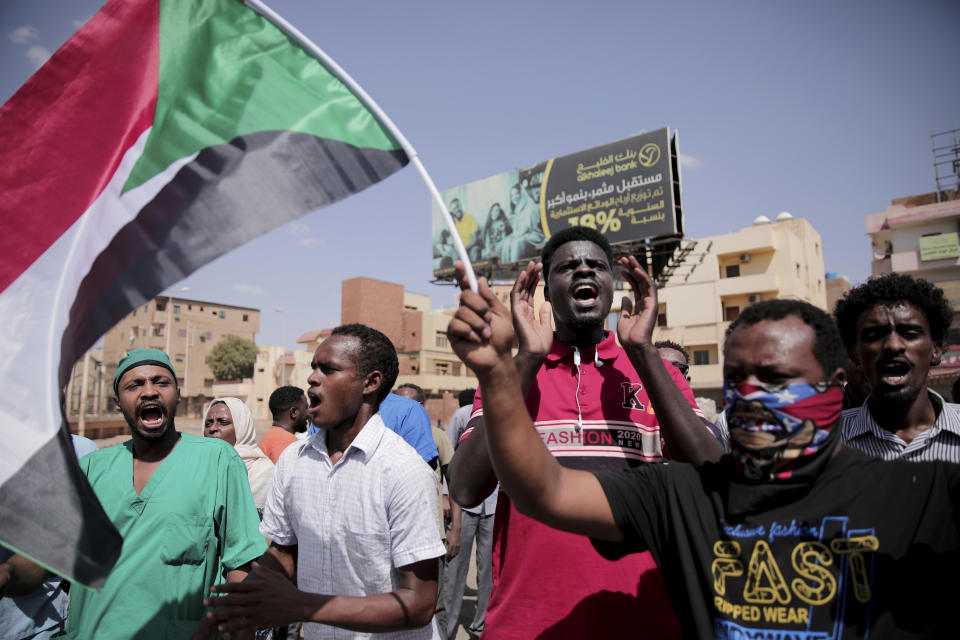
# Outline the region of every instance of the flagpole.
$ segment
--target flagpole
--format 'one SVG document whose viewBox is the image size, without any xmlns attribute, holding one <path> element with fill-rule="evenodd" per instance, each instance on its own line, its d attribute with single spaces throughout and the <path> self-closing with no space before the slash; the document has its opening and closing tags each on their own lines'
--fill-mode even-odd
<svg viewBox="0 0 960 640">
<path fill-rule="evenodd" d="M 454 222 L 435 184 L 420 160 L 416 151 L 411 144 L 387 115 L 353 78 L 320 48 L 301 32 L 260 0 L 240 0 L 260 14 L 319 60 L 342 82 L 346 85 L 375 116 L 386 129 L 393 135 L 423 179 L 434 201 L 438 205 L 465 269 L 470 287 L 474 292 L 478 291 L 477 279 L 464 245 Z"/>
</svg>

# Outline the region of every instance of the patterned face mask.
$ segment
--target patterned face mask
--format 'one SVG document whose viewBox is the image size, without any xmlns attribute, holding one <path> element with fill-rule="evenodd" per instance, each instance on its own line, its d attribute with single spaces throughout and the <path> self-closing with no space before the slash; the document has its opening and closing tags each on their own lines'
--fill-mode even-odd
<svg viewBox="0 0 960 640">
<path fill-rule="evenodd" d="M 840 385 L 798 383 L 777 387 L 743 383 L 731 386 L 725 383 L 723 388 L 733 457 L 738 461 L 745 476 L 753 479 L 788 478 L 801 460 L 815 455 L 829 435 L 832 427 L 839 417 L 843 396 Z"/>
</svg>

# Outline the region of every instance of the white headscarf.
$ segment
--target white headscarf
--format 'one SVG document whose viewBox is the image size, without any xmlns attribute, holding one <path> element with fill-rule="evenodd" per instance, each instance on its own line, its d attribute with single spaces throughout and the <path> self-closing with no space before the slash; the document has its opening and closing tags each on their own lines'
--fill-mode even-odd
<svg viewBox="0 0 960 640">
<path fill-rule="evenodd" d="M 204 426 L 211 407 L 218 403 L 224 403 L 230 412 L 236 435 L 236 441 L 234 448 L 243 460 L 247 469 L 248 478 L 255 502 L 258 508 L 262 509 L 272 482 L 274 465 L 256 443 L 256 434 L 252 413 L 245 403 L 237 398 L 228 397 L 214 399 L 207 407 L 204 413 L 203 422 Z"/>
</svg>

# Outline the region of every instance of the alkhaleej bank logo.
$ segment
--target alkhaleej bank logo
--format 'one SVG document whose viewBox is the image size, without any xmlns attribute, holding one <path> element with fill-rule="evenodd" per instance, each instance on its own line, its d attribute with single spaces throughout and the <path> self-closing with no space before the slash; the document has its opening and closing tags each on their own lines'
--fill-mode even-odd
<svg viewBox="0 0 960 640">
<path fill-rule="evenodd" d="M 660 149 L 658 145 L 654 143 L 646 143 L 640 150 L 638 156 L 638 160 L 641 165 L 645 167 L 650 167 L 656 164 L 660 159 Z"/>
</svg>

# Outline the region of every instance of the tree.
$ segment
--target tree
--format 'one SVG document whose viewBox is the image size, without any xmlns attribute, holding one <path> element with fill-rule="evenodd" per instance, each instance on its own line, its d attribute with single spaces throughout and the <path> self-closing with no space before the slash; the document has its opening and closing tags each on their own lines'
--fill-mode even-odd
<svg viewBox="0 0 960 640">
<path fill-rule="evenodd" d="M 252 376 L 258 350 L 253 342 L 237 336 L 229 336 L 216 344 L 206 358 L 206 363 L 210 368 L 216 381 L 236 380 Z"/>
</svg>

